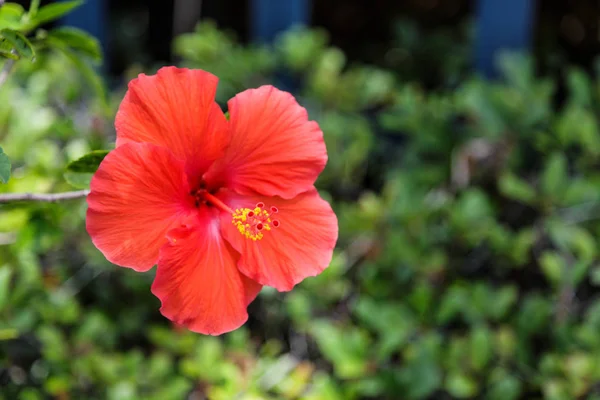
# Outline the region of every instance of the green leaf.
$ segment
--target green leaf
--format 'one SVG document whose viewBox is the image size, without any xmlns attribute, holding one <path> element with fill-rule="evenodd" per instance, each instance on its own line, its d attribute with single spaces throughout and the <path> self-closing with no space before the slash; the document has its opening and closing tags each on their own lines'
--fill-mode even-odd
<svg viewBox="0 0 600 400">
<path fill-rule="evenodd" d="M 367 373 L 368 365 L 367 354 L 371 344 L 366 332 L 360 329 L 353 327 L 336 325 L 327 321 L 318 321 L 314 323 L 311 331 L 319 347 L 326 359 L 332 362 L 334 369 L 336 375 L 343 379 L 352 379 L 362 377 Z"/>
<path fill-rule="evenodd" d="M 79 189 L 88 189 L 90 185 L 91 180 L 93 176 L 93 173 L 77 173 L 68 171 L 63 174 L 65 179 L 72 187 Z"/>
<path fill-rule="evenodd" d="M 532 203 L 536 197 L 536 193 L 533 187 L 525 181 L 511 173 L 508 172 L 501 175 L 498 181 L 498 187 L 500 192 L 505 196 L 511 199 L 519 201 L 526 204 Z"/>
<path fill-rule="evenodd" d="M 7 40 L 2 40 L 1 35 L 0 38 L 0 56 L 4 57 L 5 58 L 9 58 L 14 60 L 18 60 L 20 57 L 14 49 L 13 45 Z"/>
<path fill-rule="evenodd" d="M 521 393 L 522 389 L 522 384 L 520 380 L 512 376 L 508 375 L 501 380 L 497 382 L 491 386 L 490 391 L 487 398 L 491 400 L 514 400 L 518 399 Z"/>
<path fill-rule="evenodd" d="M 593 235 L 583 228 L 575 227 L 572 231 L 570 246 L 576 254 L 578 259 L 583 262 L 589 264 L 593 262 L 596 257 L 597 253 L 597 248 L 596 241 Z"/>
<path fill-rule="evenodd" d="M 35 51 L 32 45 L 26 37 L 21 33 L 17 31 L 9 29 L 2 29 L 0 32 L 0 36 L 2 36 L 2 41 L 9 42 L 18 53 L 22 56 L 30 59 L 33 61 L 35 58 Z"/>
<path fill-rule="evenodd" d="M 70 49 L 63 45 L 57 46 L 57 47 L 76 67 L 91 87 L 101 102 L 102 105 L 105 110 L 108 108 L 108 101 L 105 86 L 101 78 L 93 68 Z"/>
<path fill-rule="evenodd" d="M 445 324 L 452 320 L 452 319 L 466 308 L 469 302 L 467 290 L 463 287 L 458 285 L 454 285 L 445 292 L 442 298 L 439 306 L 437 312 L 436 320 L 438 324 Z"/>
<path fill-rule="evenodd" d="M 0 341 L 6 340 L 10 340 L 15 339 L 19 337 L 19 332 L 17 329 L 11 328 L 7 328 L 3 329 L 0 329 Z"/>
<path fill-rule="evenodd" d="M 78 0 L 74 1 L 70 1 L 53 3 L 42 7 L 36 12 L 29 12 L 30 20 L 26 26 L 26 30 L 31 30 L 42 24 L 58 19 L 68 13 L 75 8 L 83 4 L 83 1 Z"/>
<path fill-rule="evenodd" d="M 80 52 L 96 61 L 102 61 L 102 51 L 98 40 L 84 31 L 73 27 L 61 27 L 48 32 L 47 40 L 51 43 L 59 42 L 63 45 Z"/>
<path fill-rule="evenodd" d="M 554 243 L 563 251 L 576 255 L 577 260 L 590 264 L 594 261 L 597 253 L 596 246 L 596 241 L 593 235 L 584 228 L 574 225 L 566 224 L 560 220 L 547 220 L 547 228 Z"/>
<path fill-rule="evenodd" d="M 490 219 L 493 215 L 493 210 L 488 195 L 482 191 L 475 189 L 470 189 L 462 193 L 455 206 L 454 210 L 458 219 L 462 222 L 466 224 L 485 221 Z"/>
<path fill-rule="evenodd" d="M 19 56 L 9 51 L 8 52 L 2 49 L 0 49 L 0 56 L 5 58 L 9 58 L 13 60 L 18 60 L 19 58 Z"/>
<path fill-rule="evenodd" d="M 555 198 L 563 194 L 563 190 L 567 181 L 567 160 L 563 153 L 554 153 L 549 158 L 544 169 L 541 179 L 541 188 L 544 193 Z"/>
<path fill-rule="evenodd" d="M 534 69 L 532 60 L 525 55 L 517 52 L 506 51 L 499 54 L 497 65 L 506 79 L 510 86 L 512 86 L 522 91 L 528 91 L 532 86 L 534 82 Z"/>
<path fill-rule="evenodd" d="M 21 20 L 25 12 L 24 8 L 20 4 L 14 3 L 4 3 L 0 8 L 0 29 L 8 28 L 9 29 L 19 29 L 21 25 Z"/>
<path fill-rule="evenodd" d="M 109 150 L 97 150 L 89 153 L 78 159 L 73 161 L 67 165 L 67 170 L 64 174 L 65 180 L 70 184 L 76 188 L 83 189 L 88 188 L 93 175 L 104 158 L 108 154 Z"/>
<path fill-rule="evenodd" d="M 7 183 L 10 177 L 11 173 L 11 162 L 9 158 L 3 151 L 1 147 L 0 148 L 0 182 L 5 183 Z"/>
<path fill-rule="evenodd" d="M 563 272 L 565 268 L 565 263 L 563 258 L 558 253 L 551 251 L 544 251 L 539 260 L 541 268 L 545 275 L 548 280 L 552 283 L 556 284 L 560 283 L 563 279 Z"/>
<path fill-rule="evenodd" d="M 9 267 L 5 265 L 6 266 L 0 267 L 0 310 L 1 312 L 8 302 L 9 291 L 9 287 L 12 275 L 12 271 Z"/>
<path fill-rule="evenodd" d="M 512 240 L 512 251 L 510 255 L 517 266 L 522 266 L 529 260 L 531 251 L 535 242 L 537 238 L 536 231 L 532 228 L 525 228 L 520 231 L 516 234 Z"/>
<path fill-rule="evenodd" d="M 37 14 L 39 8 L 40 2 L 40 0 L 32 0 L 31 2 L 29 12 L 28 10 L 29 15 L 34 16 Z"/>
<path fill-rule="evenodd" d="M 414 319 L 409 309 L 401 304 L 377 302 L 370 298 L 366 298 L 358 301 L 356 308 L 356 314 L 363 322 L 367 326 L 378 332 L 380 339 L 375 348 L 377 356 L 384 358 L 391 354 L 411 337 L 416 329 Z"/>
<path fill-rule="evenodd" d="M 516 327 L 520 335 L 531 335 L 543 328 L 547 324 L 552 312 L 551 304 L 547 299 L 538 294 L 535 293 L 526 295 L 525 299 L 521 299 L 520 301 Z"/>
<path fill-rule="evenodd" d="M 109 150 L 95 150 L 85 155 L 78 159 L 71 162 L 67 165 L 67 170 L 71 172 L 80 173 L 94 173 L 107 154 L 109 153 Z"/>
<path fill-rule="evenodd" d="M 472 398 L 477 394 L 479 390 L 478 385 L 476 380 L 467 375 L 457 371 L 450 372 L 450 373 L 446 379 L 446 390 L 455 398 Z"/>
<path fill-rule="evenodd" d="M 474 327 L 470 337 L 470 349 L 471 353 L 470 356 L 471 366 L 477 371 L 481 371 L 491 359 L 493 355 L 493 349 L 492 336 L 489 329 L 485 326 Z"/>
<path fill-rule="evenodd" d="M 512 308 L 517 302 L 519 293 L 515 286 L 504 286 L 496 290 L 488 306 L 488 313 L 492 318 L 496 320 L 500 320 L 510 312 Z"/>
<path fill-rule="evenodd" d="M 583 107 L 577 107 L 576 105 L 570 104 L 559 112 L 555 127 L 557 137 L 564 146 L 575 144 L 582 147 L 583 152 L 596 156 L 600 153 L 600 138 L 598 132 L 598 126 L 596 117 L 594 111 Z"/>
<path fill-rule="evenodd" d="M 574 68 L 568 71 L 567 79 L 569 91 L 569 100 L 580 106 L 587 106 L 591 104 L 592 100 L 592 89 L 593 85 L 586 73 L 578 68 Z"/>
<path fill-rule="evenodd" d="M 435 391 L 439 389 L 443 379 L 443 372 L 440 365 L 437 363 L 435 351 L 426 348 L 422 341 L 419 346 L 410 350 L 397 373 L 396 378 L 402 388 L 403 394 L 403 399 L 424 399 L 429 398 Z"/>
</svg>

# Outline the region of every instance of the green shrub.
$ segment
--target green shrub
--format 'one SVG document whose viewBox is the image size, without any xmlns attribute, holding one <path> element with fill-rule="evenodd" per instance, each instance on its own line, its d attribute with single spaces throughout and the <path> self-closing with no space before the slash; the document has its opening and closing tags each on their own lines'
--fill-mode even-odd
<svg viewBox="0 0 600 400">
<path fill-rule="evenodd" d="M 600 279 L 597 248 L 600 229 L 600 173 L 596 170 L 600 143 L 598 128 L 599 81 L 575 69 L 568 70 L 566 98 L 557 105 L 557 81 L 535 75 L 529 59 L 514 55 L 503 56 L 501 83 L 468 78 L 451 90 L 427 91 L 401 73 L 372 66 L 348 65 L 343 52 L 328 46 L 324 31 L 295 29 L 282 35 L 273 48 L 244 47 L 211 24 L 202 24 L 196 32 L 178 38 L 173 47 L 184 65 L 206 69 L 221 77 L 220 103 L 244 88 L 270 83 L 293 89 L 312 117 L 321 123 L 329 150 L 329 163 L 317 186 L 332 201 L 340 222 L 340 242 L 330 268 L 284 295 L 265 288 L 250 308 L 251 319 L 243 328 L 219 338 L 200 336 L 171 325 L 158 312 L 158 302 L 149 291 L 153 273 L 141 274 L 109 265 L 84 234 L 84 204 L 0 206 L 0 390 L 4 398 L 181 399 L 192 393 L 212 399 L 305 399 L 309 400 L 485 398 L 502 400 L 540 398 L 555 400 L 594 397 L 600 376 L 600 304 L 596 294 Z M 114 136 L 110 121 L 84 98 L 77 76 L 70 73 L 63 58 L 48 57 L 21 71 L 0 90 L 0 140 L 13 162 L 13 177 L 0 191 L 59 190 L 67 187 L 62 175 L 65 163 L 92 149 L 108 148 Z"/>
</svg>

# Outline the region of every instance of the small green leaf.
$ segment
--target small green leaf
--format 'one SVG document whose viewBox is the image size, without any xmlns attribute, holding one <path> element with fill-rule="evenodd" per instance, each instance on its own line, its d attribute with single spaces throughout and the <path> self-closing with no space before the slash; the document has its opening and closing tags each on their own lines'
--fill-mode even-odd
<svg viewBox="0 0 600 400">
<path fill-rule="evenodd" d="M 536 197 L 536 193 L 533 187 L 525 181 L 511 173 L 507 172 L 500 176 L 498 183 L 498 188 L 503 195 L 511 199 L 517 200 L 523 203 L 528 204 L 532 203 Z"/>
<path fill-rule="evenodd" d="M 39 8 L 40 2 L 40 0 L 32 0 L 31 2 L 29 12 L 28 10 L 29 15 L 34 16 L 37 14 Z"/>
<path fill-rule="evenodd" d="M 517 266 L 522 266 L 529 260 L 530 256 L 531 250 L 537 238 L 537 235 L 535 230 L 531 228 L 524 228 L 515 235 L 512 240 L 512 251 L 510 255 Z"/>
<path fill-rule="evenodd" d="M 518 399 L 521 393 L 522 389 L 522 384 L 520 380 L 512 376 L 508 375 L 492 385 L 490 389 L 489 393 L 487 397 L 490 400 L 514 400 Z"/>
<path fill-rule="evenodd" d="M 16 3 L 4 3 L 0 8 L 0 29 L 8 28 L 9 29 L 19 29 L 21 25 L 21 19 L 25 12 L 24 8 L 20 5 Z"/>
<path fill-rule="evenodd" d="M 0 182 L 5 183 L 7 183 L 10 177 L 11 171 L 11 162 L 9 158 L 3 151 L 1 147 L 0 148 Z"/>
<path fill-rule="evenodd" d="M 569 90 L 570 100 L 579 106 L 589 106 L 592 101 L 592 85 L 586 73 L 578 68 L 573 68 L 568 71 L 567 80 Z"/>
<path fill-rule="evenodd" d="M 489 310 L 488 314 L 495 320 L 499 320 L 506 316 L 511 310 L 513 306 L 517 303 L 518 297 L 518 290 L 513 286 L 503 286 L 495 291 L 493 297 L 489 303 L 487 307 Z"/>
<path fill-rule="evenodd" d="M 368 369 L 368 364 L 367 355 L 371 345 L 368 335 L 364 330 L 349 326 L 343 326 L 324 321 L 317 321 L 312 326 L 311 331 L 317 343 L 325 358 L 332 362 L 335 373 L 338 377 L 345 379 L 352 379 L 364 376 Z"/>
<path fill-rule="evenodd" d="M 91 180 L 93 176 L 93 173 L 79 173 L 66 171 L 64 175 L 65 180 L 73 187 L 79 189 L 88 189 L 90 185 Z"/>
<path fill-rule="evenodd" d="M 71 50 L 65 46 L 56 46 L 76 67 L 94 91 L 105 109 L 108 107 L 108 101 L 104 83 L 100 77 L 92 67 Z"/>
<path fill-rule="evenodd" d="M 446 390 L 455 398 L 472 398 L 478 393 L 479 389 L 477 381 L 471 377 L 459 371 L 453 371 L 449 373 L 446 379 Z"/>
<path fill-rule="evenodd" d="M 551 155 L 548 160 L 544 169 L 541 179 L 541 188 L 544 193 L 555 198 L 563 194 L 564 189 L 567 182 L 567 161 L 564 154 L 558 152 Z"/>
<path fill-rule="evenodd" d="M 36 12 L 30 12 L 30 20 L 26 27 L 26 30 L 31 30 L 42 24 L 58 19 L 68 13 L 75 8 L 81 5 L 84 1 L 75 0 L 77 1 L 71 1 L 52 3 L 42 7 Z"/>
<path fill-rule="evenodd" d="M 563 274 L 565 267 L 565 262 L 559 253 L 551 251 L 544 251 L 539 260 L 541 269 L 546 277 L 551 283 L 556 284 L 560 283 L 564 278 Z"/>
<path fill-rule="evenodd" d="M 9 340 L 15 339 L 19 337 L 19 332 L 17 329 L 11 328 L 6 328 L 4 329 L 0 329 L 0 341 Z"/>
<path fill-rule="evenodd" d="M 424 340 L 414 347 L 416 348 L 409 350 L 406 358 L 397 373 L 397 381 L 403 388 L 403 399 L 409 399 L 413 400 L 431 398 L 434 392 L 439 389 L 443 379 L 441 365 L 437 363 L 435 355 L 436 350 L 428 347 Z"/>
<path fill-rule="evenodd" d="M 491 331 L 485 326 L 474 327 L 470 337 L 470 350 L 471 352 L 470 356 L 471 366 L 477 371 L 481 371 L 486 366 L 493 356 L 493 347 Z"/>
<path fill-rule="evenodd" d="M 85 189 L 89 187 L 92 177 L 100 164 L 109 151 L 107 150 L 97 150 L 89 153 L 78 159 L 73 161 L 67 165 L 67 170 L 64 174 L 64 177 L 67 182 L 76 188 Z"/>
<path fill-rule="evenodd" d="M 9 293 L 9 287 L 12 275 L 12 271 L 9 267 L 5 265 L 6 266 L 0 267 L 0 311 L 2 311 L 6 305 L 8 301 Z"/>
<path fill-rule="evenodd" d="M 15 50 L 22 56 L 30 59 L 33 61 L 35 58 L 35 51 L 32 45 L 26 37 L 21 33 L 17 31 L 9 29 L 0 30 L 1 41 L 8 42 L 12 45 Z"/>
<path fill-rule="evenodd" d="M 104 158 L 109 152 L 109 150 L 95 150 L 85 155 L 78 159 L 71 162 L 67 165 L 67 169 L 69 172 L 82 173 L 94 173 Z"/>
<path fill-rule="evenodd" d="M 102 51 L 98 40 L 84 31 L 73 27 L 61 27 L 48 32 L 47 40 L 51 43 L 58 41 L 63 45 L 80 52 L 96 61 L 102 61 Z"/>
<path fill-rule="evenodd" d="M 0 57 L 9 58 L 13 60 L 18 60 L 19 58 L 19 56 L 10 51 L 6 51 L 2 49 L 0 49 Z"/>
</svg>

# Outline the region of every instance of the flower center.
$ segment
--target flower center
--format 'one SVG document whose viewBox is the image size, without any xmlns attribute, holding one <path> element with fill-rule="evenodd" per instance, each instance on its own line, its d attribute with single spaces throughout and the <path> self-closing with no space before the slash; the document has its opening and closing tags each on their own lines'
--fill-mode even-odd
<svg viewBox="0 0 600 400">
<path fill-rule="evenodd" d="M 190 194 L 194 200 L 194 204 L 197 209 L 203 205 L 209 205 L 208 198 L 207 200 L 207 195 L 212 197 L 211 195 L 215 191 L 210 192 L 206 187 L 205 183 L 201 182 L 197 188 L 192 190 Z"/>
<path fill-rule="evenodd" d="M 232 222 L 241 234 L 245 237 L 254 241 L 264 238 L 264 232 L 269 231 L 280 226 L 280 221 L 273 218 L 274 214 L 278 213 L 278 208 L 274 206 L 266 208 L 263 202 L 258 202 L 253 209 L 247 208 L 241 208 L 233 210 L 214 195 L 202 187 L 189 193 L 194 199 L 196 209 L 203 205 L 216 208 L 232 215 Z"/>
<path fill-rule="evenodd" d="M 269 231 L 273 228 L 278 228 L 280 225 L 280 221 L 271 217 L 279 211 L 274 205 L 267 209 L 265 208 L 265 204 L 261 202 L 256 204 L 255 209 L 246 208 L 236 209 L 232 214 L 232 222 L 243 236 L 254 241 L 262 239 L 264 235 L 264 232 Z"/>
</svg>

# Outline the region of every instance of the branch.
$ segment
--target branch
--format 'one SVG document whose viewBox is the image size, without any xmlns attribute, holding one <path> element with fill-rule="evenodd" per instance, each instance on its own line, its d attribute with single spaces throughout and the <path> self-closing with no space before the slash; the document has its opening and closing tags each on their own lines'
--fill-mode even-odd
<svg viewBox="0 0 600 400">
<path fill-rule="evenodd" d="M 90 190 L 81 190 L 79 191 L 75 191 L 59 193 L 50 194 L 28 193 L 14 193 L 0 194 L 0 203 L 21 202 L 31 201 L 32 202 L 57 202 L 65 200 L 69 200 L 83 198 L 89 194 Z"/>
<path fill-rule="evenodd" d="M 0 86 L 4 84 L 4 83 L 7 79 L 15 63 L 15 59 L 7 59 L 3 67 L 0 71 Z"/>
</svg>

